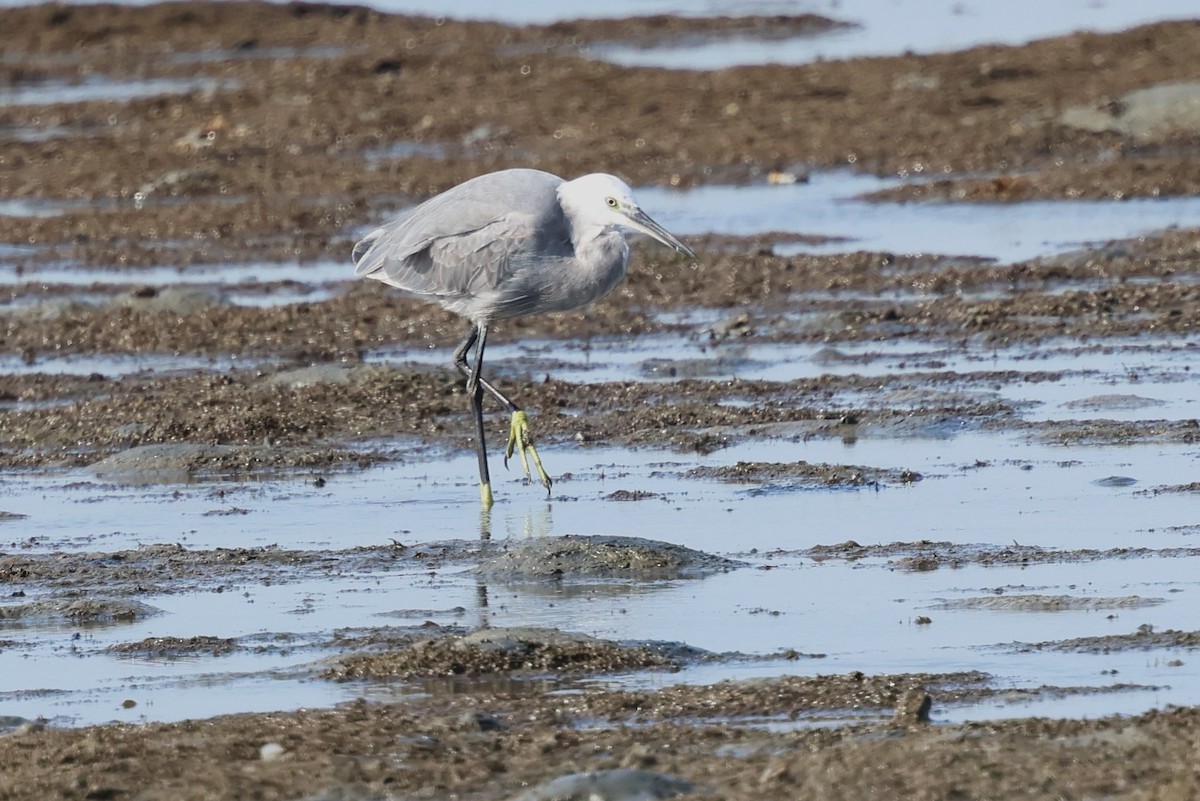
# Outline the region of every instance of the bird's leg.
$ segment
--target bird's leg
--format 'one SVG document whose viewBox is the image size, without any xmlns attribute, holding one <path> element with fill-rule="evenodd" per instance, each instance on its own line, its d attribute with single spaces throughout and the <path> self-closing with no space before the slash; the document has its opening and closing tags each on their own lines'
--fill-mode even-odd
<svg viewBox="0 0 1200 801">
<path fill-rule="evenodd" d="M 479 338 L 479 327 L 473 324 L 467 336 L 454 352 L 453 359 L 455 367 L 467 378 L 466 389 L 469 394 L 473 394 L 476 381 L 476 375 L 468 366 L 466 354 Z"/>
<path fill-rule="evenodd" d="M 505 467 L 515 451 L 519 451 L 526 477 L 531 479 L 530 460 L 538 474 L 538 478 L 549 494 L 553 482 L 544 468 L 530 434 L 527 415 L 520 407 L 482 377 L 482 360 L 488 329 L 486 324 L 475 324 L 463 342 L 454 353 L 455 365 L 466 378 L 466 388 L 468 393 L 480 398 L 484 389 L 504 406 L 511 416 L 510 431 L 504 458 Z M 489 498 L 483 502 L 490 507 L 490 485 L 487 479 L 486 457 L 483 450 L 482 412 L 477 409 L 476 413 L 481 465 L 481 491 Z M 474 369 L 468 364 L 467 353 L 474 344 L 476 348 Z"/>
<path fill-rule="evenodd" d="M 481 501 L 484 510 L 489 510 L 494 503 L 487 460 L 485 433 L 482 404 L 483 398 L 483 386 L 476 385 L 472 398 L 473 409 L 475 420 L 477 453 L 479 466 Z"/>
<path fill-rule="evenodd" d="M 486 444 L 486 435 L 482 406 L 484 386 L 478 379 L 487 331 L 486 326 L 473 326 L 467 337 L 454 354 L 455 363 L 467 376 L 466 389 L 471 398 L 476 431 L 476 443 L 480 480 L 481 503 L 485 512 L 490 509 L 494 502 L 487 461 Z M 475 371 L 471 372 L 466 363 L 466 353 L 476 341 L 478 345 Z"/>
<path fill-rule="evenodd" d="M 466 390 L 468 394 L 473 394 L 476 384 L 481 386 L 511 413 L 520 409 L 489 382 L 482 378 L 480 371 L 482 364 L 481 347 L 476 355 L 476 364 L 474 369 L 468 364 L 467 353 L 474 344 L 478 341 L 481 345 L 486 338 L 487 329 L 486 325 L 473 325 L 467 337 L 454 352 L 454 362 L 456 367 L 466 379 Z"/>
</svg>

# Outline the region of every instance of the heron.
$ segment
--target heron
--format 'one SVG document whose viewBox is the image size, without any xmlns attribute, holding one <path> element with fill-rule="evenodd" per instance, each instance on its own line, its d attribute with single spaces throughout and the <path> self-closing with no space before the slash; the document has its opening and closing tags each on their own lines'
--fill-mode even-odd
<svg viewBox="0 0 1200 801">
<path fill-rule="evenodd" d="M 596 173 L 569 180 L 535 169 L 510 169 L 477 176 L 429 199 L 364 237 L 352 250 L 357 276 L 374 279 L 440 306 L 470 320 L 470 332 L 453 353 L 453 365 L 464 377 L 474 416 L 481 499 L 485 511 L 493 505 L 483 414 L 483 396 L 486 391 L 511 414 L 504 464 L 517 452 L 528 480 L 531 462 L 548 494 L 553 483 L 536 450 L 525 411 L 482 376 L 484 351 L 490 326 L 496 322 L 529 315 L 574 310 L 610 294 L 624 278 L 629 260 L 628 234 L 643 234 L 694 259 L 695 253 L 640 209 L 628 184 L 613 175 Z M 473 364 L 467 361 L 473 346 Z"/>
</svg>

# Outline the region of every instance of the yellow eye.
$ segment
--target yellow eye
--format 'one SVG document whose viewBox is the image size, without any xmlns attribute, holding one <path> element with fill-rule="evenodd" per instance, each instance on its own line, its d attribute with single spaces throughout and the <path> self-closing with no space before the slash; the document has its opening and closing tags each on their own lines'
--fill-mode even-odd
<svg viewBox="0 0 1200 801">
<path fill-rule="evenodd" d="M 619 205 L 617 200 L 613 197 L 609 197 L 605 199 L 607 204 L 610 208 L 616 209 Z"/>
</svg>

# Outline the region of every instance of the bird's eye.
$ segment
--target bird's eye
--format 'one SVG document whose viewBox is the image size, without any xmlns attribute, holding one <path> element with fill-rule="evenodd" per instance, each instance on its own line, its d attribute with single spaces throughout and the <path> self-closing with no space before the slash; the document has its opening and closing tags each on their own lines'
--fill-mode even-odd
<svg viewBox="0 0 1200 801">
<path fill-rule="evenodd" d="M 606 204 L 611 208 L 617 208 L 619 204 L 617 200 L 611 196 L 606 199 Z"/>
</svg>

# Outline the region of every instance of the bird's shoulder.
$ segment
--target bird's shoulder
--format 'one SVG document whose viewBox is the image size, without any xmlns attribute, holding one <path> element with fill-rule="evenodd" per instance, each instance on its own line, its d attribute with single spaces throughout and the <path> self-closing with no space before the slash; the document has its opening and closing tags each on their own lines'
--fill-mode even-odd
<svg viewBox="0 0 1200 801">
<path fill-rule="evenodd" d="M 418 294 L 462 295 L 500 286 L 518 271 L 540 259 L 570 255 L 570 230 L 556 193 L 563 180 L 551 174 L 533 170 L 508 170 L 479 176 L 422 203 L 407 214 L 367 235 L 355 248 L 356 275 L 371 277 Z"/>
<path fill-rule="evenodd" d="M 426 201 L 395 220 L 375 230 L 357 244 L 354 253 L 359 275 L 365 275 L 382 268 L 386 262 L 401 261 L 436 244 L 441 249 L 472 251 L 499 246 L 518 249 L 528 247 L 526 240 L 550 234 L 558 237 L 566 226 L 556 192 L 563 180 L 552 174 L 530 169 L 513 169 L 482 175 L 458 185 Z"/>
</svg>

